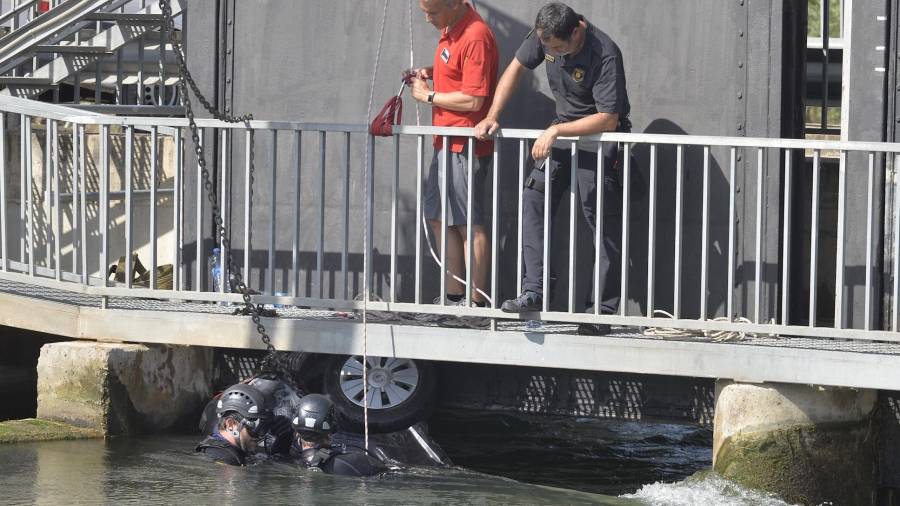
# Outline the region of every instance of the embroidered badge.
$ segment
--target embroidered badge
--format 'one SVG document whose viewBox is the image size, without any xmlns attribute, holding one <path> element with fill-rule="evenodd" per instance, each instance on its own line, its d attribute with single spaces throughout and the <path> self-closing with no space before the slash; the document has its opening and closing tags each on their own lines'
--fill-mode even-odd
<svg viewBox="0 0 900 506">
<path fill-rule="evenodd" d="M 552 63 L 555 62 L 555 56 L 554 56 L 550 54 L 545 54 L 545 61 Z"/>
<path fill-rule="evenodd" d="M 580 68 L 575 68 L 572 74 L 572 77 L 575 82 L 580 82 L 583 80 L 584 76 L 584 70 Z"/>
<path fill-rule="evenodd" d="M 442 51 L 441 50 L 440 56 L 442 60 L 445 64 L 449 62 L 450 56 L 451 56 L 448 48 L 445 47 Z"/>
</svg>

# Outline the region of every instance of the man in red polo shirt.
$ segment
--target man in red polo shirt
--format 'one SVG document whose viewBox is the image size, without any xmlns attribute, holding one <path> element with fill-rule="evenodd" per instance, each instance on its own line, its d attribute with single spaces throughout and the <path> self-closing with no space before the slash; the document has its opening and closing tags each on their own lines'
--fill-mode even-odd
<svg viewBox="0 0 900 506">
<path fill-rule="evenodd" d="M 473 127 L 484 119 L 491 105 L 497 78 L 499 54 L 493 33 L 472 6 L 462 0 L 420 0 L 420 7 L 427 21 L 441 31 L 433 66 L 417 70 L 411 84 L 413 99 L 432 106 L 432 125 L 439 126 Z M 473 195 L 472 215 L 473 237 L 473 283 L 471 295 L 474 305 L 484 306 L 485 299 L 474 288 L 486 289 L 488 241 L 481 207 L 485 174 L 489 170 L 493 148 L 492 140 L 476 141 L 474 146 L 473 181 L 468 182 L 468 137 L 451 137 L 447 164 L 449 171 L 447 194 L 447 269 L 463 280 L 467 233 L 467 205 L 468 185 L 472 183 Z M 435 136 L 434 143 L 435 152 L 429 171 L 425 194 L 425 214 L 440 244 L 442 198 L 440 189 L 443 179 L 443 149 L 441 136 Z M 465 302 L 465 287 L 448 275 L 446 282 L 448 304 Z M 428 80 L 434 81 L 433 90 L 428 84 Z"/>
</svg>

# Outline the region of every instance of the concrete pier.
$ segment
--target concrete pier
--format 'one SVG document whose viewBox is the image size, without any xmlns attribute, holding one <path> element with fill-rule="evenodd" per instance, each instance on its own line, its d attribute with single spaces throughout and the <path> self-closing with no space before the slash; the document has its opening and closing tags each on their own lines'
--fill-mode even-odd
<svg viewBox="0 0 900 506">
<path fill-rule="evenodd" d="M 79 426 L 99 429 L 108 435 L 130 435 L 192 426 L 210 395 L 209 390 L 213 373 L 213 354 L 210 348 L 155 345 L 119 344 L 86 342 L 49 343 L 42 347 L 38 365 L 38 395 L 37 418 L 60 421 Z"/>
<path fill-rule="evenodd" d="M 872 504 L 876 488 L 875 432 L 870 421 L 877 398 L 877 391 L 784 384 L 743 384 L 720 380 L 716 386 L 716 406 L 714 423 L 713 468 L 724 476 L 749 487 L 774 493 L 790 503 L 809 504 Z"/>
</svg>

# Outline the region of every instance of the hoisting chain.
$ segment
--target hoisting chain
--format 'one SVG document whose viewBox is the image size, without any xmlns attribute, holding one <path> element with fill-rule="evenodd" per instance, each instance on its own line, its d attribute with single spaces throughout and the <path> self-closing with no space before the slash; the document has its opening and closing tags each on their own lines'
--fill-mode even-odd
<svg viewBox="0 0 900 506">
<path fill-rule="evenodd" d="M 241 293 L 243 301 L 242 314 L 249 314 L 262 342 L 266 345 L 267 354 L 257 365 L 257 374 L 275 373 L 287 379 L 292 379 L 283 356 L 277 352 L 261 320 L 262 307 L 253 304 L 250 292 L 242 276 L 234 267 L 230 238 L 227 232 L 209 170 L 208 170 L 190 97 L 185 84 L 189 87 L 205 110 L 217 120 L 229 123 L 247 123 L 253 119 L 252 114 L 233 116 L 219 111 L 211 105 L 201 92 L 186 65 L 182 47 L 175 34 L 175 25 L 170 0 L 159 0 L 159 4 L 178 65 L 180 74 L 178 85 L 183 101 L 191 135 L 202 177 L 202 184 L 206 191 L 213 215 L 215 231 L 226 257 L 227 268 L 232 289 Z M 254 130 L 248 128 L 249 134 L 248 150 L 249 180 L 247 184 L 251 191 L 251 200 L 252 196 L 253 176 L 255 172 L 254 149 Z M 250 206 L 252 201 L 247 201 L 246 205 Z"/>
</svg>

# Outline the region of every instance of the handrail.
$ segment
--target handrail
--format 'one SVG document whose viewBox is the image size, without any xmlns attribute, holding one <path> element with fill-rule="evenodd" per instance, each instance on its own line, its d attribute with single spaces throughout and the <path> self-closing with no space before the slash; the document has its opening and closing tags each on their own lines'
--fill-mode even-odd
<svg viewBox="0 0 900 506">
<path fill-rule="evenodd" d="M 558 138 L 559 142 L 585 141 L 594 142 L 620 142 L 696 146 L 741 147 L 854 151 L 876 151 L 890 153 L 900 153 L 900 143 L 881 142 L 759 138 L 755 137 L 738 137 L 608 132 L 596 135 Z M 0 112 L 8 112 L 85 125 L 147 126 L 188 127 L 187 118 L 156 118 L 136 116 L 115 116 L 92 113 L 79 109 L 14 97 L 0 96 Z M 213 119 L 197 118 L 197 125 L 202 128 L 311 131 L 324 131 L 340 133 L 363 133 L 368 131 L 367 125 L 358 124 L 257 120 L 239 123 L 230 123 Z M 393 132 L 398 135 L 440 135 L 470 137 L 474 135 L 474 128 L 396 125 Z M 523 139 L 537 139 L 544 130 L 511 128 L 500 128 L 496 134 L 496 138 Z"/>
</svg>

